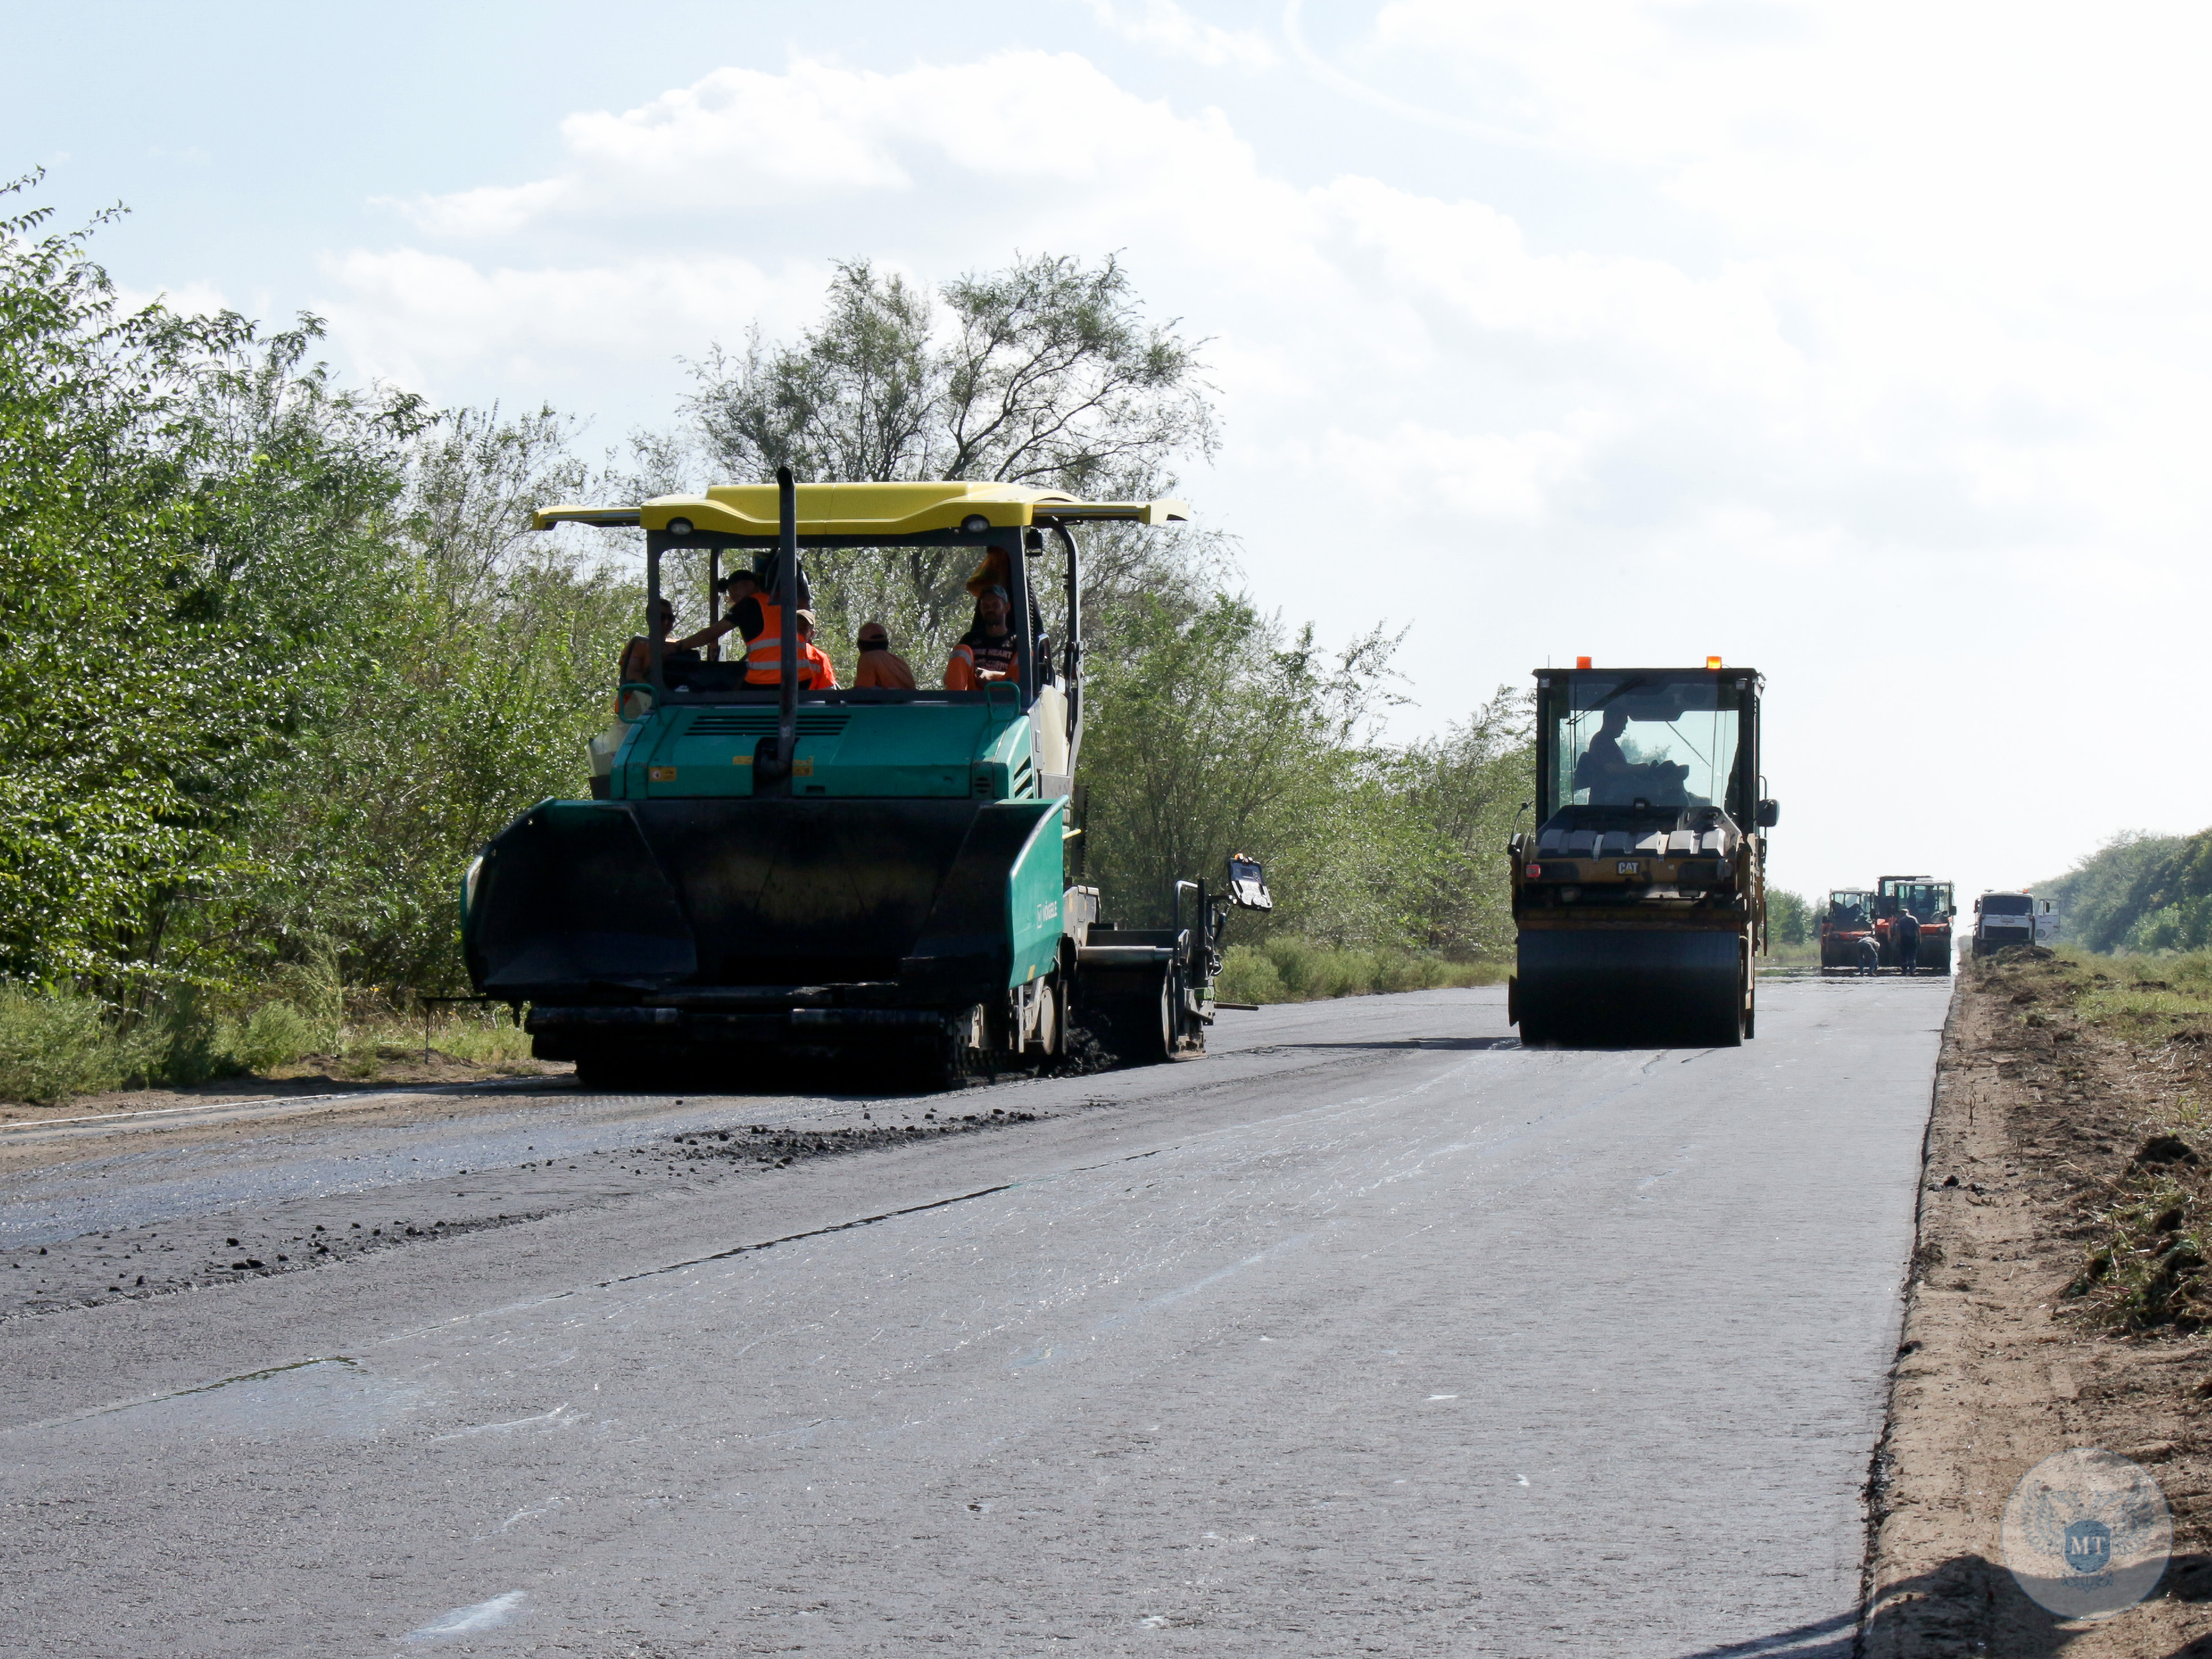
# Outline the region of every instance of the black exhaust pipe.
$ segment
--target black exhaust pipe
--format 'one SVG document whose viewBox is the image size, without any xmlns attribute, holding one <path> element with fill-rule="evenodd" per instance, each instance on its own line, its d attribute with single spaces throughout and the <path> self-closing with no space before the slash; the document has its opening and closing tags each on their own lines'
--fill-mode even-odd
<svg viewBox="0 0 2212 1659">
<path fill-rule="evenodd" d="M 797 609 L 799 603 L 797 559 L 795 483 L 789 466 L 780 466 L 776 471 L 779 493 L 780 541 L 778 594 L 781 618 L 781 677 L 776 757 L 778 778 L 789 779 L 795 754 L 798 681 Z"/>
</svg>

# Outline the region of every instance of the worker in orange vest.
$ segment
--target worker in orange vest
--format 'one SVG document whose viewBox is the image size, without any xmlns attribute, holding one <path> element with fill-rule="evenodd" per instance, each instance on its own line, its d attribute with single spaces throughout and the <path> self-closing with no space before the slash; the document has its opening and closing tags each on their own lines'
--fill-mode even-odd
<svg viewBox="0 0 2212 1659">
<path fill-rule="evenodd" d="M 807 688 L 820 690 L 837 688 L 837 681 L 834 665 L 828 655 L 813 644 L 816 620 L 812 611 L 803 609 L 797 612 L 800 684 Z"/>
<path fill-rule="evenodd" d="M 863 623 L 855 640 L 859 654 L 854 689 L 889 689 L 914 691 L 917 685 L 911 665 L 892 650 L 887 626 L 878 620 Z"/>
<path fill-rule="evenodd" d="M 773 567 L 758 578 L 747 570 L 738 570 L 730 579 L 733 595 L 740 592 L 743 583 L 754 582 L 756 592 L 735 599 L 732 611 L 738 629 L 747 641 L 745 683 L 750 685 L 775 685 L 781 683 L 781 608 L 774 597 L 777 574 Z M 802 571 L 798 598 L 803 608 L 811 603 L 811 595 Z M 802 608 L 800 616 L 810 617 L 811 613 Z"/>
</svg>

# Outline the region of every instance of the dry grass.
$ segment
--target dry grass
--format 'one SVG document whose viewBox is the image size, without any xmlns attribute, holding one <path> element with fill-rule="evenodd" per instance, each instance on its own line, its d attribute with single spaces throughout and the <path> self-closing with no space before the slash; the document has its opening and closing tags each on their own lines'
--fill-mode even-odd
<svg viewBox="0 0 2212 1659">
<path fill-rule="evenodd" d="M 2084 1145 L 2082 1179 L 2072 1231 L 2082 1241 L 2081 1267 L 2064 1293 L 2076 1320 L 2112 1329 L 2194 1331 L 2212 1323 L 2212 1290 L 2203 1274 L 2212 1254 L 2212 963 L 2203 957 L 2108 958 L 2075 951 L 2008 950 L 1976 971 L 1972 989 L 2002 1000 L 2022 1080 L 2036 1089 L 2052 1121 Z"/>
</svg>

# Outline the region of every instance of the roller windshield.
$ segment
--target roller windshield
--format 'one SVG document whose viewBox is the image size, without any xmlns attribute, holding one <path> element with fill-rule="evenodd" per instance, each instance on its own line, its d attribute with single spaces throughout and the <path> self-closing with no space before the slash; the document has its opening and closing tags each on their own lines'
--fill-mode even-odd
<svg viewBox="0 0 2212 1659">
<path fill-rule="evenodd" d="M 1740 822 L 1745 817 L 1735 795 L 1742 696 L 1733 684 L 1711 674 L 1676 680 L 1630 674 L 1616 678 L 1579 672 L 1547 703 L 1553 723 L 1551 799 L 1555 806 L 1634 806 L 1690 810 L 1718 805 Z"/>
<path fill-rule="evenodd" d="M 1869 926 L 1874 913 L 1875 895 L 1868 891 L 1857 890 L 1839 890 L 1832 892 L 1829 900 L 1829 921 L 1837 927 L 1846 928 L 1863 928 Z"/>
<path fill-rule="evenodd" d="M 1951 911 L 1951 884 L 1937 883 L 1899 883 L 1890 888 L 1890 894 L 1902 908 L 1910 910 L 1914 916 L 1923 922 L 1940 919 Z"/>
</svg>

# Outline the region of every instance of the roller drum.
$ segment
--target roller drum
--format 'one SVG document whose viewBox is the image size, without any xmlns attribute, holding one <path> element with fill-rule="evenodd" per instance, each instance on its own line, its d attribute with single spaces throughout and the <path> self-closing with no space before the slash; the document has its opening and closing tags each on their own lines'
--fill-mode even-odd
<svg viewBox="0 0 2212 1659">
<path fill-rule="evenodd" d="M 1622 928 L 1616 930 L 1529 929 L 1518 935 L 1516 998 L 1522 1042 L 1530 1046 L 1735 1046 L 1743 1039 L 1743 969 L 1741 936 L 1732 932 Z"/>
</svg>

